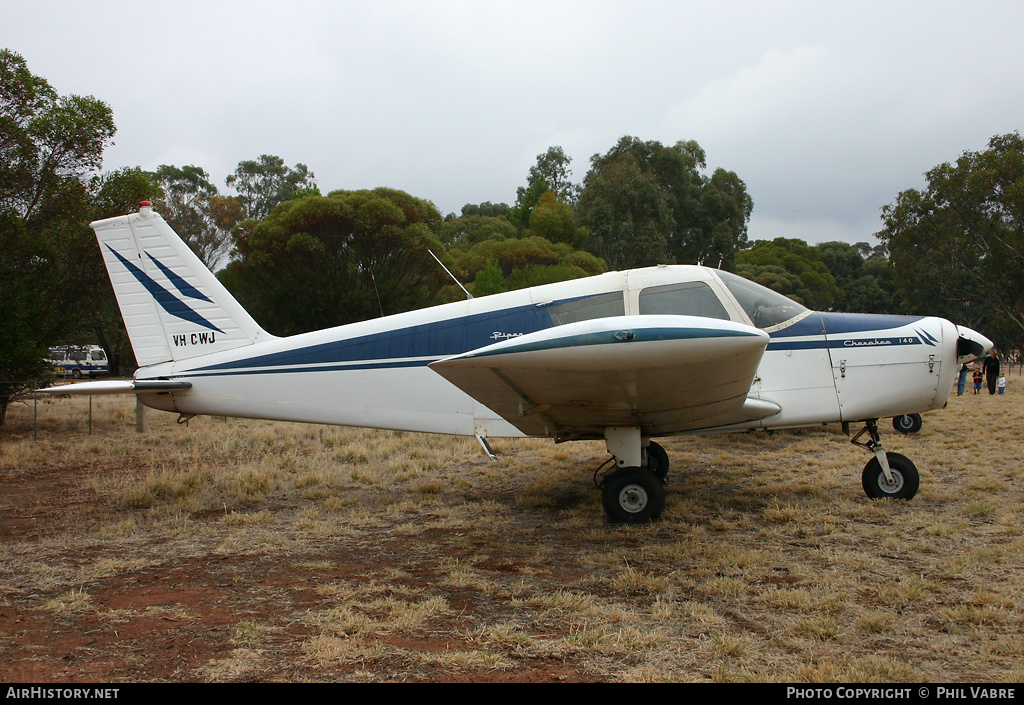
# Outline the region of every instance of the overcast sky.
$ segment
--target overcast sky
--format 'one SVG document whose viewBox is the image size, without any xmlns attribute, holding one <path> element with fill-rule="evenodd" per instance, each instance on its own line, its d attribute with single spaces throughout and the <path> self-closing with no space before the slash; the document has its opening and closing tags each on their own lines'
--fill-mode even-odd
<svg viewBox="0 0 1024 705">
<path fill-rule="evenodd" d="M 103 168 L 195 164 L 207 170 L 220 190 L 239 161 L 270 153 L 311 168 L 321 191 L 389 186 L 434 202 L 443 214 L 483 201 L 512 203 L 537 155 L 558 144 L 571 156 L 575 181 L 583 181 L 592 155 L 608 151 L 623 134 L 671 144 L 695 139 L 707 152 L 709 172 L 721 166 L 743 178 L 754 203 L 749 238 L 798 237 L 813 243 L 830 240 L 876 242 L 881 210 L 903 189 L 924 187 L 924 172 L 969 150 L 983 149 L 991 136 L 1020 130 L 1024 121 L 1024 3 L 1014 2 L 876 2 L 582 1 L 474 1 L 220 0 L 147 2 L 0 0 L 0 46 L 16 51 L 61 94 L 93 95 L 111 105 L 118 131 Z"/>
</svg>

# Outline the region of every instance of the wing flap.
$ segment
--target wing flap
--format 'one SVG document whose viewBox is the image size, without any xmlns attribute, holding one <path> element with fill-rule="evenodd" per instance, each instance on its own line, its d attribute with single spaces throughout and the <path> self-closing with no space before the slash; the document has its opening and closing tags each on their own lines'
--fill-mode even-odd
<svg viewBox="0 0 1024 705">
<path fill-rule="evenodd" d="M 505 341 L 432 363 L 431 368 L 528 435 L 601 436 L 605 427 L 640 425 L 645 435 L 662 435 L 767 417 L 779 410 L 776 405 L 746 399 L 769 336 L 756 328 L 727 321 L 687 316 L 629 316 L 589 320 L 552 328 Z"/>
</svg>

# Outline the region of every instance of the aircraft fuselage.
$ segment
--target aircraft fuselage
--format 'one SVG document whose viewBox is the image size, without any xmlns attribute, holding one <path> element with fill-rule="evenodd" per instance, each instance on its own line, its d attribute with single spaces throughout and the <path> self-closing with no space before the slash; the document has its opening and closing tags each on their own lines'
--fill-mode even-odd
<svg viewBox="0 0 1024 705">
<path fill-rule="evenodd" d="M 773 325 L 754 325 L 758 313 L 732 293 L 717 270 L 690 266 L 663 266 L 599 276 L 477 298 L 213 353 L 140 368 L 137 379 L 189 380 L 194 388 L 184 392 L 142 395 L 143 402 L 155 408 L 182 413 L 248 417 L 466 435 L 506 436 L 563 434 L 557 423 L 527 434 L 444 379 L 427 364 L 578 321 L 626 316 L 633 329 L 643 325 L 645 315 L 709 315 L 767 333 L 769 338 L 753 378 L 743 383 L 746 397 L 776 404 L 780 410 L 768 417 L 708 426 L 698 421 L 689 428 L 644 428 L 646 437 L 700 431 L 793 427 L 885 417 L 940 408 L 946 401 L 957 370 L 957 327 L 942 318 L 814 312 L 794 306 L 795 314 Z M 728 382 L 730 358 L 725 354 L 696 363 L 689 374 L 695 393 Z M 175 337 L 174 345 L 200 347 L 216 344 L 214 332 L 198 329 Z"/>
</svg>

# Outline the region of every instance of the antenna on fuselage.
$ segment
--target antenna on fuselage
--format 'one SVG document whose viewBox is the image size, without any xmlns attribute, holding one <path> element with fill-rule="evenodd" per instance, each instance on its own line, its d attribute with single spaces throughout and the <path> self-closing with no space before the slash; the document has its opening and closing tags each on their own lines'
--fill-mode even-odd
<svg viewBox="0 0 1024 705">
<path fill-rule="evenodd" d="M 463 291 L 466 295 L 468 300 L 473 298 L 473 297 L 450 271 L 432 251 L 428 249 L 428 252 L 438 263 Z"/>
<path fill-rule="evenodd" d="M 374 288 L 376 297 L 378 301 L 379 308 L 381 313 L 381 317 L 384 317 L 383 307 L 381 301 L 377 287 L 374 274 L 371 269 L 370 271 L 371 278 Z"/>
</svg>

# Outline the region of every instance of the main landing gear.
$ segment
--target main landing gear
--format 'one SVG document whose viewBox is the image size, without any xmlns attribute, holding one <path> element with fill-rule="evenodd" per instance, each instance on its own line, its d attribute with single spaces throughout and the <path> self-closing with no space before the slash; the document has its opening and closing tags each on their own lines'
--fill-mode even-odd
<svg viewBox="0 0 1024 705">
<path fill-rule="evenodd" d="M 872 452 L 875 456 L 866 465 L 862 473 L 862 485 L 867 496 L 874 499 L 886 497 L 909 500 L 915 496 L 919 487 L 919 473 L 914 463 L 901 454 L 885 451 L 881 444 L 877 426 L 877 419 L 865 420 L 865 427 L 852 438 L 851 442 Z M 864 442 L 859 440 L 866 432 L 870 439 Z"/>
<path fill-rule="evenodd" d="M 658 443 L 641 438 L 640 427 L 619 427 L 605 429 L 606 445 L 613 458 L 595 471 L 595 484 L 601 489 L 603 506 L 610 522 L 630 524 L 646 523 L 659 518 L 665 507 L 665 482 L 669 468 L 669 456 Z M 868 450 L 874 456 L 865 466 L 862 473 L 862 486 L 868 497 L 911 500 L 917 493 L 920 481 L 918 470 L 912 461 L 898 453 L 885 451 L 881 443 L 876 418 L 864 422 L 864 427 L 851 439 L 852 443 Z M 614 463 L 614 468 L 604 472 L 608 463 Z M 867 433 L 868 441 L 860 440 Z"/>
<path fill-rule="evenodd" d="M 605 429 L 606 442 L 616 467 L 607 473 L 601 474 L 604 464 L 595 475 L 595 483 L 602 491 L 602 503 L 609 520 L 614 523 L 636 524 L 649 522 L 661 516 L 665 506 L 665 481 L 669 466 L 668 455 L 660 445 L 649 441 L 644 446 L 639 427 Z"/>
</svg>

